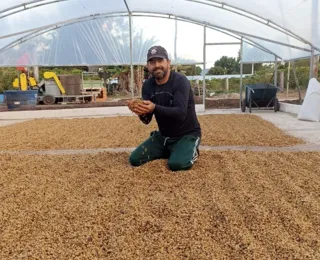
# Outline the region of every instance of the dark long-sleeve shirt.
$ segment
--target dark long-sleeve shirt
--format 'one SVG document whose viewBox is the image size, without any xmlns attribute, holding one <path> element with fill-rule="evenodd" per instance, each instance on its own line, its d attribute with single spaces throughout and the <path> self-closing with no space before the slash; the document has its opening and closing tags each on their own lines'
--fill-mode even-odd
<svg viewBox="0 0 320 260">
<path fill-rule="evenodd" d="M 153 77 L 144 82 L 142 90 L 142 96 L 143 100 L 149 100 L 156 104 L 154 112 L 140 117 L 141 121 L 148 125 L 152 119 L 153 115 L 155 115 L 161 135 L 168 137 L 180 137 L 186 135 L 193 135 L 199 137 L 201 136 L 201 129 L 196 115 L 194 97 L 189 81 L 183 74 L 171 71 L 169 81 L 162 85 L 158 85 Z"/>
</svg>

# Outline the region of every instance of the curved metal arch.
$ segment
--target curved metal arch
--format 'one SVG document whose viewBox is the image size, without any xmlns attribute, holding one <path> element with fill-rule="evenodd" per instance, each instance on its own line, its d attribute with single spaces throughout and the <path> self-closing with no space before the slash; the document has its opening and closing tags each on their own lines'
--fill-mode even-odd
<svg viewBox="0 0 320 260">
<path fill-rule="evenodd" d="M 274 29 L 289 35 L 303 42 L 309 45 L 314 48 L 318 48 L 305 39 L 294 33 L 290 30 L 281 25 L 280 25 L 275 22 L 271 20 L 246 10 L 220 1 L 214 0 L 206 0 L 205 1 L 222 5 L 219 8 L 235 13 L 239 15 L 245 16 L 245 17 L 253 20 L 268 26 Z M 200 0 L 187 0 L 185 1 L 196 2 L 202 4 L 210 5 L 210 4 L 203 2 L 198 1 Z M 265 23 L 263 23 L 257 19 L 265 20 Z M 228 7 L 234 9 L 234 10 L 231 10 L 224 7 Z M 216 5 L 211 5 L 211 6 L 215 7 L 219 7 Z M 248 14 L 248 15 L 245 15 L 240 12 L 242 12 Z M 249 15 L 253 16 L 257 18 L 250 17 Z M 279 28 L 283 30 L 283 31 L 279 30 Z M 240 10 L 238 11 L 234 11 L 236 10 Z"/>
<path fill-rule="evenodd" d="M 205 26 L 205 27 L 219 32 L 225 34 L 229 36 L 238 39 L 239 41 L 243 40 L 242 41 L 247 43 L 264 51 L 275 56 L 276 57 L 282 60 L 284 58 L 282 58 L 270 50 L 258 43 L 254 41 L 248 39 L 244 36 L 233 33 L 236 35 L 230 34 L 232 33 L 227 31 L 227 32 L 222 29 L 215 27 L 216 26 L 207 25 L 197 21 L 183 18 L 177 17 L 173 15 L 169 15 L 168 17 L 152 15 L 148 14 L 150 15 L 142 15 L 145 17 L 163 18 L 168 19 L 174 19 L 182 22 L 186 22 L 201 26 Z M 132 15 L 135 16 L 139 16 L 137 15 Z"/>
<path fill-rule="evenodd" d="M 22 37 L 7 45 L 0 49 L 0 53 L 16 46 L 22 43 L 38 36 L 45 33 L 59 28 L 65 26 L 71 25 L 73 24 L 90 20 L 106 18 L 128 16 L 128 13 L 109 13 L 92 15 L 74 19 L 69 20 L 44 27 L 42 27 L 35 29 L 29 34 Z M 276 57 L 283 60 L 283 58 L 279 56 L 267 48 L 251 39 L 247 39 L 245 36 L 262 39 L 252 35 L 244 35 L 240 32 L 236 32 L 223 28 L 217 27 L 211 24 L 207 24 L 184 17 L 178 17 L 174 15 L 170 14 L 151 14 L 153 13 L 146 14 L 145 12 L 141 14 L 137 13 L 131 15 L 134 16 L 153 17 L 158 18 L 175 19 L 179 21 L 187 22 L 195 24 L 201 26 L 206 26 L 206 27 L 220 32 L 228 35 L 234 37 L 231 33 L 235 34 L 240 39 L 242 38 L 247 43 L 275 56 Z M 299 49 L 310 52 L 310 50 L 305 49 L 295 46 L 289 46 L 283 43 L 278 43 L 286 46 Z M 262 38 L 263 40 L 274 42 L 274 41 Z M 19 33 L 25 33 L 25 31 Z M 226 30 L 227 32 L 223 31 Z"/>
<path fill-rule="evenodd" d="M 276 57 L 282 60 L 284 58 L 282 58 L 270 50 L 266 48 L 260 44 L 256 42 L 251 40 L 252 39 L 248 40 L 245 36 L 243 36 L 236 34 L 234 35 L 219 28 L 213 26 L 205 25 L 203 23 L 187 20 L 183 19 L 179 18 L 181 19 L 177 19 L 177 20 L 185 22 L 187 22 L 201 26 L 205 26 L 205 27 L 219 32 L 225 34 L 229 36 L 238 39 L 239 41 L 243 40 L 242 41 L 247 43 L 264 51 L 275 56 Z"/>
<path fill-rule="evenodd" d="M 50 24 L 32 29 L 26 30 L 11 34 L 0 36 L 0 40 L 3 39 L 13 37 L 21 34 L 30 33 L 30 34 L 40 32 L 38 31 L 49 29 L 47 28 L 59 26 L 60 27 L 64 25 L 66 25 L 70 23 L 79 22 L 83 21 L 84 18 L 91 19 L 96 19 L 96 17 L 98 17 L 102 15 L 109 15 L 111 18 L 112 16 L 116 17 L 124 15 L 128 15 L 128 13 L 126 12 L 121 12 L 117 13 L 112 13 L 94 14 L 90 15 L 76 18 L 69 19 L 61 22 L 57 22 L 52 24 Z M 27 36 L 28 35 L 24 36 L 27 37 Z M 20 38 L 21 39 L 24 37 Z"/>
<path fill-rule="evenodd" d="M 51 24 L 47 26 L 36 28 L 37 29 L 21 32 L 18 34 L 23 34 L 27 32 L 31 32 L 30 33 L 8 44 L 0 49 L 0 53 L 16 46 L 24 42 L 34 38 L 45 33 L 58 29 L 62 27 L 67 26 L 78 23 L 90 20 L 101 19 L 103 18 L 116 17 L 128 16 L 128 13 L 118 14 L 111 14 L 105 13 L 107 14 L 101 14 L 86 16 L 79 18 L 64 21 L 59 23 Z M 7 37 L 5 36 L 1 37 L 0 38 L 1 39 Z"/>
<path fill-rule="evenodd" d="M 254 21 L 270 27 L 280 32 L 288 35 L 294 38 L 307 44 L 310 44 L 302 38 L 292 33 L 291 31 L 284 28 L 267 19 L 261 17 L 249 12 L 242 9 L 237 8 L 227 4 L 216 1 L 206 0 L 206 2 L 202 2 L 198 0 L 184 0 L 186 1 L 209 6 L 220 9 L 237 14 L 238 15 L 243 16 Z M 239 11 L 232 10 L 225 8 L 225 6 L 230 7 L 234 9 L 238 9 Z M 206 3 L 209 2 L 215 3 L 216 4 Z M 278 27 L 273 26 L 272 24 L 276 25 Z M 217 5 L 218 4 L 222 5 L 221 6 Z M 243 14 L 243 13 L 247 13 L 248 14 Z M 264 22 L 261 21 L 263 20 Z"/>
<path fill-rule="evenodd" d="M 310 42 L 294 33 L 290 30 L 270 20 L 253 13 L 244 9 L 236 7 L 237 6 L 230 5 L 220 1 L 214 0 L 206 0 L 206 2 L 202 2 L 198 0 L 186 0 L 184 1 L 194 2 L 199 4 L 203 4 L 211 6 L 216 8 L 220 8 L 227 11 L 240 15 L 253 20 L 267 26 L 286 34 L 306 44 L 310 45 L 310 47 L 315 49 L 316 50 L 320 51 L 320 48 L 319 48 L 315 46 Z M 31 4 L 44 2 L 47 0 L 33 0 L 28 2 L 8 8 L 4 10 L 0 11 L 0 14 L 5 11 L 9 11 L 17 8 L 24 7 Z M 57 2 L 66 1 L 71 1 L 69 0 L 52 0 L 52 2 L 47 3 L 39 4 L 33 7 L 37 7 Z M 127 0 L 123 0 L 126 6 L 129 13 L 134 12 L 128 5 L 126 1 Z M 260 19 L 266 22 L 264 23 L 258 20 Z M 215 3 L 213 4 L 205 3 L 207 2 Z M 19 12 L 27 10 L 28 9 L 24 9 L 20 11 Z M 227 7 L 234 9 L 236 9 L 235 10 L 231 10 Z M 254 16 L 255 17 L 250 17 L 249 15 Z M 240 10 L 238 11 L 234 11 L 236 10 Z M 272 26 L 272 24 L 274 25 L 276 26 Z M 279 28 L 281 29 L 283 30 L 279 30 Z M 17 12 L 12 13 L 13 14 Z M 8 16 L 12 14 L 7 15 Z M 222 6 L 217 6 L 220 5 Z"/>
<path fill-rule="evenodd" d="M 180 16 L 176 16 L 173 14 L 165 14 L 163 15 L 173 16 L 177 17 L 179 20 L 179 18 L 183 19 L 187 21 L 191 21 L 199 24 L 200 25 L 209 27 L 213 27 L 221 29 L 235 34 L 245 38 L 248 40 L 246 37 L 250 37 L 277 44 L 285 46 L 292 48 L 297 49 L 308 52 L 312 52 L 311 51 L 310 49 L 306 49 L 298 46 L 292 45 L 266 38 L 254 35 L 247 33 L 242 32 L 234 30 L 220 26 L 215 25 L 210 23 L 204 22 L 203 21 L 201 22 L 193 19 L 189 17 Z M 142 12 L 145 13 L 150 14 L 152 13 Z"/>
<path fill-rule="evenodd" d="M 45 0 L 35 0 L 27 3 L 16 5 L 14 6 L 0 11 L 0 18 L 1 19 L 9 16 L 15 14 L 28 10 L 42 6 L 43 6 L 59 2 L 69 1 L 67 0 L 52 0 L 49 2 L 47 2 L 40 4 L 35 3 L 47 1 Z M 26 6 L 29 5 L 33 5 L 34 6 L 28 7 Z M 6 13 L 8 14 L 1 15 L 1 14 Z M 15 9 L 17 9 L 16 11 L 12 11 Z M 32 4 L 36 4 L 37 5 L 34 5 Z M 19 9 L 22 8 L 24 9 Z M 11 10 L 12 12 L 10 12 Z M 8 13 L 9 11 L 10 13 Z"/>
<path fill-rule="evenodd" d="M 217 28 L 210 28 L 209 26 L 209 28 L 220 32 L 235 38 L 241 41 L 241 40 L 246 43 L 247 43 L 264 51 L 282 60 L 284 59 L 282 58 L 273 52 L 265 48 L 265 47 L 258 43 L 250 40 L 250 43 L 246 38 L 239 36 L 241 35 L 234 36 L 229 33 L 223 31 Z M 238 37 L 240 38 L 237 38 Z"/>
<path fill-rule="evenodd" d="M 177 16 L 173 14 L 168 14 L 158 13 L 157 16 L 153 13 L 149 13 L 143 12 L 142 14 L 148 14 L 157 17 L 165 18 L 176 17 L 177 19 L 181 19 L 188 22 L 193 22 L 199 25 L 210 27 L 218 28 L 235 34 L 245 38 L 250 37 L 274 43 L 308 52 L 311 52 L 311 50 L 299 47 L 300 46 L 291 45 L 266 38 L 238 31 L 233 30 L 212 24 L 199 21 L 193 19 L 188 17 Z M 57 28 L 57 24 L 60 27 L 71 23 L 84 21 L 91 19 L 97 19 L 106 16 L 115 16 L 113 17 L 124 15 L 128 15 L 127 11 L 120 13 L 111 13 L 95 14 L 72 19 L 40 27 L 30 30 L 4 36 L 0 36 L 0 39 L 10 37 L 28 32 L 37 32 L 41 30 L 45 30 L 51 27 Z M 21 42 L 24 38 L 30 36 L 28 35 L 16 40 Z M 138 11 L 137 14 L 140 14 Z M 248 40 L 251 41 L 253 40 Z"/>
<path fill-rule="evenodd" d="M 0 49 L 0 53 L 5 51 L 18 45 L 50 31 L 55 30 L 64 26 L 68 26 L 73 24 L 82 22 L 90 20 L 106 18 L 115 17 L 119 17 L 128 16 L 128 13 L 121 13 L 117 14 L 111 13 L 105 13 L 107 14 L 102 14 L 91 16 L 87 16 L 75 19 L 68 20 L 54 25 L 50 25 L 45 27 L 41 27 L 39 30 L 33 31 L 29 34 L 22 37 L 5 46 Z M 230 33 L 224 32 L 223 29 L 210 25 L 204 25 L 203 23 L 196 21 L 184 18 L 177 17 L 173 15 L 165 15 L 161 14 L 153 15 L 151 13 L 147 15 L 136 14 L 132 14 L 132 16 L 137 17 L 141 16 L 146 17 L 162 18 L 171 19 L 175 19 L 179 21 L 186 22 L 194 24 L 201 26 L 205 26 L 210 29 L 218 31 L 232 37 L 236 37 Z M 281 59 L 282 58 L 270 50 L 259 44 L 251 40 L 252 39 L 248 40 L 245 36 L 240 36 L 235 33 L 238 37 L 239 40 L 243 38 L 245 42 L 256 47 Z M 25 33 L 24 31 L 20 33 Z"/>
<path fill-rule="evenodd" d="M 117 14 L 103 15 L 98 15 L 94 16 L 84 17 L 82 19 L 78 19 L 66 22 L 60 25 L 51 26 L 50 28 L 46 28 L 46 30 L 40 30 L 29 34 L 23 37 L 4 47 L 0 50 L 0 52 L 2 52 L 20 44 L 47 32 L 57 29 L 63 26 L 66 26 L 81 22 L 88 20 L 99 19 L 107 17 L 114 17 L 129 16 L 126 13 L 121 15 L 120 14 L 116 15 Z M 244 36 L 237 35 L 238 37 L 246 39 L 245 42 L 262 50 L 268 53 L 275 55 L 277 58 L 281 59 L 283 58 L 279 56 L 266 48 L 260 44 L 256 43 L 257 42 L 252 41 L 252 39 L 249 40 Z M 203 26 L 203 23 L 188 20 L 179 18 L 173 18 L 173 16 L 166 17 L 157 15 L 148 15 L 150 17 L 164 18 L 171 19 L 176 19 L 180 21 L 187 22 L 199 25 L 199 26 Z M 208 26 L 206 27 L 214 30 L 219 31 L 232 37 L 234 37 L 233 35 L 229 34 L 218 29 L 212 26 Z M 147 15 L 132 15 L 135 16 L 142 16 L 146 17 Z"/>
</svg>

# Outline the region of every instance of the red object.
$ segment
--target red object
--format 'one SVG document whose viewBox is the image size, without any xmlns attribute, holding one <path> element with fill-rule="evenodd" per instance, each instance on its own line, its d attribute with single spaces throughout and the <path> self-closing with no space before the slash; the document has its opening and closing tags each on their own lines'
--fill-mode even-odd
<svg viewBox="0 0 320 260">
<path fill-rule="evenodd" d="M 30 61 L 30 59 L 28 53 L 23 54 L 17 61 L 16 64 L 19 65 L 28 65 Z M 16 67 L 17 70 L 21 71 L 25 71 L 25 67 Z"/>
</svg>

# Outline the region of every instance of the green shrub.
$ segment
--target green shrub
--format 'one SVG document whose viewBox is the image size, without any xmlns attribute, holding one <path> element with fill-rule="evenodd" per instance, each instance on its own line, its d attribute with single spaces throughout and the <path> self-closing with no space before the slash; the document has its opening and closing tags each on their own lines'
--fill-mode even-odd
<svg viewBox="0 0 320 260">
<path fill-rule="evenodd" d="M 3 93 L 3 91 L 13 89 L 13 88 L 12 84 L 15 78 L 17 78 L 18 75 L 16 69 L 14 68 L 0 68 L 0 93 Z"/>
</svg>

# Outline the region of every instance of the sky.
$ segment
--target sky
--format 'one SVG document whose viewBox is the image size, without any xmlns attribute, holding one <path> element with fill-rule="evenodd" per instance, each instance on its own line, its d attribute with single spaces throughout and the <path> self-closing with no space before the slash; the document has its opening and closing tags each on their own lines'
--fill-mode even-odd
<svg viewBox="0 0 320 260">
<path fill-rule="evenodd" d="M 203 26 L 201 26 L 186 22 L 178 21 L 177 26 L 177 56 L 182 58 L 195 60 L 199 62 L 203 62 L 203 53 L 204 31 Z M 133 27 L 143 29 L 145 37 L 154 37 L 159 40 L 158 44 L 166 48 L 173 58 L 174 52 L 175 20 L 159 18 L 133 17 Z M 222 56 L 237 57 L 240 46 L 240 45 L 222 45 L 206 46 L 206 57 L 207 63 L 206 67 L 212 67 L 215 61 L 221 58 Z M 206 42 L 209 43 L 234 42 L 240 42 L 240 41 L 223 33 L 211 29 L 207 29 L 206 36 Z"/>
</svg>

